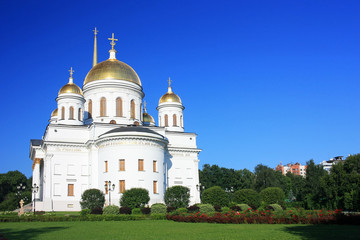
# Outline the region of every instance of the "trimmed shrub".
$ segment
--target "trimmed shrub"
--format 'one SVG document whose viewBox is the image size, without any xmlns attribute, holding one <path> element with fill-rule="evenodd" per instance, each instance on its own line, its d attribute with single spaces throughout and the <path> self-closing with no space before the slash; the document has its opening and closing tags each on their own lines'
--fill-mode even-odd
<svg viewBox="0 0 360 240">
<path fill-rule="evenodd" d="M 132 214 L 134 215 L 138 215 L 142 214 L 142 213 L 140 208 L 136 208 L 132 209 Z"/>
<path fill-rule="evenodd" d="M 187 209 L 189 213 L 194 213 L 195 211 L 195 213 L 199 211 L 199 207 L 196 205 L 191 205 L 193 206 L 189 206 Z"/>
<path fill-rule="evenodd" d="M 151 208 L 147 207 L 143 207 L 145 208 L 141 208 L 141 210 L 142 214 L 147 215 L 149 215 L 151 212 Z"/>
<path fill-rule="evenodd" d="M 234 193 L 233 200 L 234 201 L 238 204 L 246 204 L 250 206 L 251 205 L 255 206 L 255 209 L 259 207 L 260 205 L 260 195 L 255 190 L 251 189 L 243 189 L 239 190 Z"/>
<path fill-rule="evenodd" d="M 106 215 L 112 215 L 119 214 L 119 207 L 114 205 L 108 205 L 110 206 L 106 206 L 103 210 L 103 214 Z"/>
<path fill-rule="evenodd" d="M 151 214 L 150 218 L 154 220 L 166 220 L 166 214 Z"/>
<path fill-rule="evenodd" d="M 132 209 L 137 208 L 141 208 L 145 206 L 149 201 L 150 199 L 148 190 L 141 188 L 131 188 L 133 189 L 125 190 L 120 200 L 120 205 L 128 207 Z"/>
<path fill-rule="evenodd" d="M 203 213 L 206 214 L 211 214 L 215 213 L 215 211 L 214 207 L 210 204 L 198 204 L 199 210 L 199 211 L 202 215 Z"/>
<path fill-rule="evenodd" d="M 205 190 L 202 195 L 202 203 L 207 204 L 223 206 L 227 206 L 228 202 L 228 197 L 226 193 L 222 188 L 218 186 L 215 186 Z"/>
<path fill-rule="evenodd" d="M 92 210 L 96 208 L 101 208 L 104 206 L 105 200 L 104 193 L 98 189 L 89 189 L 85 191 L 84 192 L 81 197 L 81 202 L 80 202 L 82 210 L 83 209 L 88 209 Z"/>
<path fill-rule="evenodd" d="M 283 211 L 283 208 L 278 204 L 272 204 L 268 205 L 270 206 L 276 211 Z"/>
<path fill-rule="evenodd" d="M 227 213 L 231 210 L 230 209 L 229 207 L 222 207 L 222 213 Z"/>
<path fill-rule="evenodd" d="M 267 204 L 271 204 L 275 203 L 280 204 L 284 203 L 285 195 L 282 189 L 277 187 L 269 187 L 265 189 L 263 189 L 260 193 L 260 199 Z"/>
<path fill-rule="evenodd" d="M 222 207 L 218 205 L 215 205 L 214 208 L 216 212 L 221 212 Z"/>
<path fill-rule="evenodd" d="M 157 204 L 153 204 L 151 207 L 151 215 L 156 214 L 165 214 L 167 213 L 167 209 L 165 204 L 159 203 L 155 203 Z"/>
<path fill-rule="evenodd" d="M 187 213 L 187 209 L 185 208 L 179 208 L 175 210 L 175 212 L 177 215 L 181 215 Z"/>
<path fill-rule="evenodd" d="M 241 211 L 245 211 L 249 209 L 250 208 L 251 210 L 251 207 L 249 205 L 245 204 L 239 204 L 236 206 L 239 206 L 241 210 Z"/>
<path fill-rule="evenodd" d="M 131 214 L 132 212 L 131 208 L 127 207 L 123 206 L 125 207 L 120 207 L 119 212 L 121 214 Z"/>
<path fill-rule="evenodd" d="M 182 186 L 174 186 L 167 189 L 164 197 L 165 203 L 168 207 L 185 208 L 189 205 L 190 199 L 190 189 L 186 187 Z"/>
<path fill-rule="evenodd" d="M 178 208 L 174 207 L 167 207 L 167 213 L 169 213 L 174 211 Z"/>
<path fill-rule="evenodd" d="M 85 216 L 91 214 L 91 210 L 89 209 L 82 209 L 80 213 L 81 216 Z"/>
<path fill-rule="evenodd" d="M 103 214 L 103 209 L 99 207 L 95 207 L 97 208 L 91 209 L 91 214 L 95 214 L 99 215 Z"/>
<path fill-rule="evenodd" d="M 231 206 L 230 209 L 234 211 L 241 211 L 241 207 L 236 205 L 235 206 Z"/>
</svg>

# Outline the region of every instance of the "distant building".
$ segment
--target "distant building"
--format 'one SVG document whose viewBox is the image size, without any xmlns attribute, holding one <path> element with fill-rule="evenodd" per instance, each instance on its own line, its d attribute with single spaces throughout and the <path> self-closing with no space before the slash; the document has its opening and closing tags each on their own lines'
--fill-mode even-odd
<svg viewBox="0 0 360 240">
<path fill-rule="evenodd" d="M 277 171 L 281 171 L 283 175 L 285 175 L 289 172 L 294 174 L 297 175 L 305 177 L 306 175 L 306 170 L 307 166 L 305 165 L 301 165 L 300 163 L 290 164 L 285 165 L 285 166 L 280 163 L 276 168 L 275 170 Z"/>
<path fill-rule="evenodd" d="M 343 158 L 343 156 L 337 156 L 333 158 L 332 158 L 329 160 L 325 160 L 320 163 L 326 171 L 330 172 L 330 170 L 335 163 L 336 165 L 336 163 L 344 161 Z"/>
</svg>

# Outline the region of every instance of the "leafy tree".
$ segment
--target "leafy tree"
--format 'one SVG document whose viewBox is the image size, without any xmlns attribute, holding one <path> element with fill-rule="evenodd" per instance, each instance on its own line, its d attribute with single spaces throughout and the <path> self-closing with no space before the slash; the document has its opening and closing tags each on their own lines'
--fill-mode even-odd
<svg viewBox="0 0 360 240">
<path fill-rule="evenodd" d="M 282 173 L 278 171 L 276 171 L 268 167 L 261 164 L 260 164 L 255 167 L 255 179 L 254 186 L 255 190 L 260 191 L 266 188 L 271 187 L 277 187 L 281 188 L 285 193 L 287 189 L 286 178 L 286 177 L 282 175 Z"/>
<path fill-rule="evenodd" d="M 303 192 L 305 185 L 305 178 L 301 176 L 288 172 L 285 176 L 286 178 L 287 187 L 286 196 L 290 196 L 289 195 L 291 191 L 293 197 L 296 198 L 293 200 L 299 201 L 303 201 L 304 197 L 304 190 Z"/>
<path fill-rule="evenodd" d="M 96 208 L 102 208 L 104 205 L 105 201 L 105 197 L 103 192 L 98 189 L 89 189 L 83 192 L 81 199 L 82 198 L 80 203 L 82 209 L 88 209 L 92 210 Z"/>
<path fill-rule="evenodd" d="M 226 193 L 222 188 L 218 186 L 215 186 L 205 190 L 202 195 L 202 203 L 207 204 L 212 204 L 214 207 L 215 205 L 222 206 L 227 206 L 228 202 L 228 197 Z"/>
<path fill-rule="evenodd" d="M 260 197 L 261 201 L 267 204 L 272 204 L 276 203 L 279 204 L 283 204 L 285 199 L 285 195 L 283 190 L 281 188 L 275 187 L 269 187 L 265 189 L 263 189 L 260 193 Z"/>
<path fill-rule="evenodd" d="M 174 186 L 167 189 L 164 198 L 165 202 L 168 207 L 182 208 L 186 208 L 189 204 L 190 200 L 190 189 L 186 187 L 182 186 Z"/>
<path fill-rule="evenodd" d="M 137 208 L 141 208 L 145 206 L 149 201 L 150 199 L 148 190 L 141 188 L 131 188 L 133 189 L 125 190 L 120 200 L 120 205 L 123 206 L 128 207 L 132 209 Z"/>
<path fill-rule="evenodd" d="M 252 189 L 242 189 L 235 192 L 234 195 L 233 201 L 240 204 L 245 204 L 255 206 L 257 209 L 260 205 L 260 198 L 259 193 Z"/>
</svg>

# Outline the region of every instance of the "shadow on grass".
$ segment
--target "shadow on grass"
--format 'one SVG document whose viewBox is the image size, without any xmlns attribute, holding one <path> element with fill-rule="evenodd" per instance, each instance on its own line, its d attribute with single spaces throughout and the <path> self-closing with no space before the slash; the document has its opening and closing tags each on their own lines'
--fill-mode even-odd
<svg viewBox="0 0 360 240">
<path fill-rule="evenodd" d="M 293 226 L 286 226 L 284 230 L 285 232 L 301 237 L 301 239 L 310 240 L 327 240 L 334 239 L 338 240 L 347 239 L 359 239 L 360 233 L 360 227 L 355 225 L 323 225 L 319 224 L 319 225 Z"/>
<path fill-rule="evenodd" d="M 38 239 L 39 235 L 53 231 L 56 231 L 65 229 L 68 227 L 43 227 L 45 228 L 33 227 L 35 228 L 30 228 L 21 230 L 17 230 L 12 228 L 6 228 L 0 229 L 0 240 L 3 236 L 5 239 L 12 240 L 33 240 Z"/>
</svg>

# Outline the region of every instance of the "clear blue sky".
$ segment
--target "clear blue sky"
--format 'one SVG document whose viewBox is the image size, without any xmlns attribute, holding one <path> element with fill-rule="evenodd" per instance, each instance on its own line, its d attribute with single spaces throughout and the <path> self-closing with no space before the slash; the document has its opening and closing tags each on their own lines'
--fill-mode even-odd
<svg viewBox="0 0 360 240">
<path fill-rule="evenodd" d="M 119 40 L 116 46 L 118 59 L 127 63 L 138 73 L 143 85 L 149 113 L 157 117 L 156 107 L 159 99 L 167 90 L 167 80 L 170 75 L 173 80 L 173 89 L 181 98 L 186 108 L 184 117 L 185 131 L 197 132 L 201 164 L 215 164 L 228 168 L 253 170 L 259 162 L 274 168 L 280 161 L 284 163 L 304 163 L 312 158 L 318 163 L 338 155 L 360 153 L 360 1 L 205 1 L 0 1 L 1 35 L 0 39 L 1 65 L 0 123 L 2 135 L 0 139 L 1 155 L 0 173 L 18 169 L 30 177 L 32 163 L 29 159 L 29 140 L 42 138 L 51 113 L 56 107 L 55 99 L 58 91 L 68 80 L 68 70 L 71 66 L 75 69 L 74 80 L 80 87 L 92 64 L 93 40 L 92 30 L 95 26 L 99 29 L 98 40 L 99 61 L 107 60 L 110 47 L 108 39 L 113 31 Z"/>
</svg>

